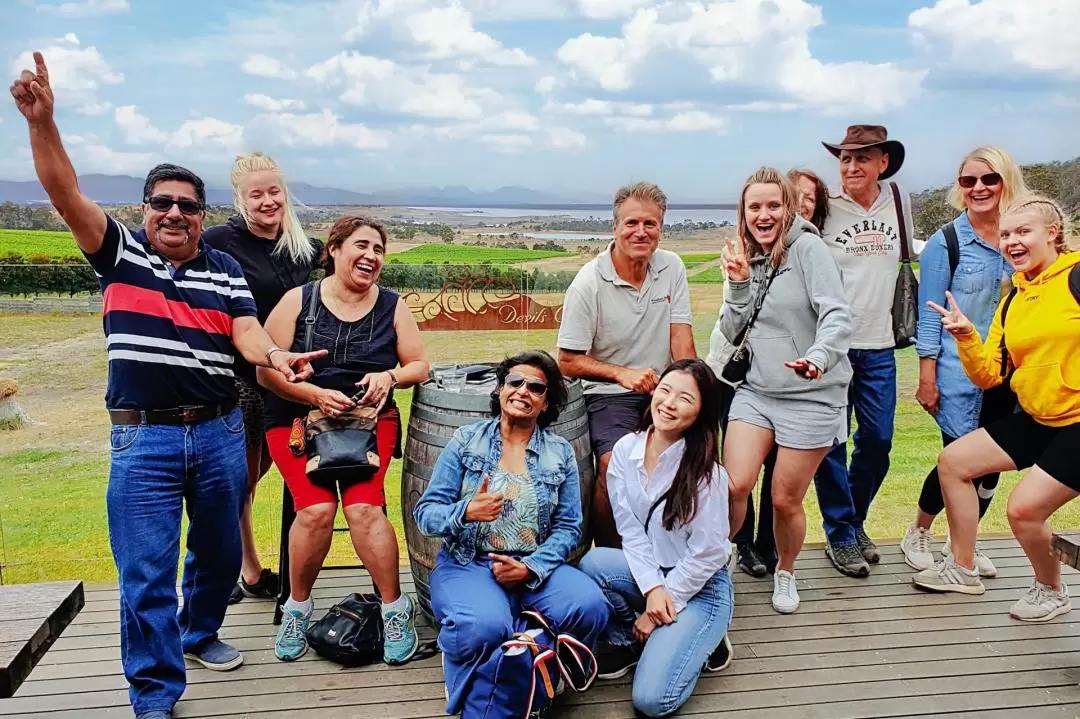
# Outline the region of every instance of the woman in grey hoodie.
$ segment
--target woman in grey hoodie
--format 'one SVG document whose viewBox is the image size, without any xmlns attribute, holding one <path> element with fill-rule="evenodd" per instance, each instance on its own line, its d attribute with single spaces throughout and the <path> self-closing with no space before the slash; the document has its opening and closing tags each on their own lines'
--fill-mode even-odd
<svg viewBox="0 0 1080 719">
<path fill-rule="evenodd" d="M 724 462 L 732 481 L 731 528 L 736 532 L 744 519 L 747 503 L 765 458 L 774 446 L 778 449 L 772 489 L 778 560 L 771 603 L 777 612 L 792 613 L 799 607 L 793 567 L 805 539 L 806 521 L 802 503 L 817 466 L 835 441 L 846 438 L 845 411 L 851 368 L 846 355 L 853 326 L 838 267 L 814 226 L 798 216 L 796 191 L 788 179 L 773 168 L 761 168 L 745 182 L 738 209 L 738 241 L 729 241 L 724 253 L 727 280 L 725 304 L 720 319 L 720 331 L 735 346 L 743 345 L 750 355 L 749 369 L 732 403 L 724 446 Z"/>
</svg>

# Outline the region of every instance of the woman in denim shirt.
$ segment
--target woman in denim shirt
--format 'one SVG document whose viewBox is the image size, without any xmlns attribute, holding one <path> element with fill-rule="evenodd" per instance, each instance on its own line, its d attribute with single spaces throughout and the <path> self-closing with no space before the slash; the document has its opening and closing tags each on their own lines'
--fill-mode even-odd
<svg viewBox="0 0 1080 719">
<path fill-rule="evenodd" d="M 474 686 L 493 686 L 494 676 L 477 683 L 477 673 L 494 669 L 488 659 L 514 632 L 514 621 L 524 607 L 537 610 L 556 628 L 592 646 L 606 623 L 609 609 L 602 592 L 590 578 L 565 562 L 583 533 L 578 469 L 570 444 L 546 428 L 557 418 L 568 397 L 557 363 L 544 352 L 527 352 L 504 360 L 496 370 L 498 386 L 492 395 L 493 418 L 458 428 L 437 462 L 429 485 L 413 514 L 421 533 L 445 539 L 431 575 L 431 607 L 440 626 L 438 642 L 444 657 L 444 672 L 448 695 L 447 714 L 461 712 Z"/>
<path fill-rule="evenodd" d="M 944 447 L 970 432 L 1015 411 L 1016 399 L 1006 383 L 984 393 L 969 380 L 960 362 L 954 337 L 943 329 L 939 314 L 927 305 L 928 300 L 944 306 L 948 289 L 984 337 L 1002 296 L 1003 281 L 1012 271 L 999 249 L 998 220 L 1001 209 L 1027 191 L 1020 169 L 1004 149 L 981 146 L 967 155 L 962 162 L 948 200 L 963 212 L 951 223 L 958 239 L 959 261 L 953 272 L 943 227 L 930 238 L 921 255 L 919 298 L 920 306 L 916 348 L 921 363 L 917 400 L 938 421 Z M 914 524 L 908 530 L 901 545 L 908 565 L 919 570 L 931 568 L 935 562 L 930 544 L 933 519 L 945 508 L 936 466 L 925 479 Z M 974 481 L 980 500 L 980 517 L 987 511 L 1000 475 L 991 474 Z M 996 569 L 989 558 L 977 550 L 976 561 L 983 578 L 996 576 Z M 941 552 L 949 554 L 947 541 Z"/>
</svg>

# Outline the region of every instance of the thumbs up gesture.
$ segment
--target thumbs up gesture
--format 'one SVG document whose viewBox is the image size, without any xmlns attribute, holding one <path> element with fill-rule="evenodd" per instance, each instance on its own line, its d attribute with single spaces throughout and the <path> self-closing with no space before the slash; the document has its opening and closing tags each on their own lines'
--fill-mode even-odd
<svg viewBox="0 0 1080 719">
<path fill-rule="evenodd" d="M 502 513 L 504 498 L 502 492 L 488 493 L 489 480 L 486 474 L 477 492 L 466 508 L 465 521 L 490 522 L 496 520 Z"/>
<path fill-rule="evenodd" d="M 927 305 L 942 315 L 942 324 L 945 329 L 955 336 L 960 335 L 966 335 L 975 331 L 974 325 L 960 310 L 957 306 L 954 298 L 950 292 L 946 290 L 946 296 L 947 308 L 939 305 L 929 300 Z"/>
</svg>

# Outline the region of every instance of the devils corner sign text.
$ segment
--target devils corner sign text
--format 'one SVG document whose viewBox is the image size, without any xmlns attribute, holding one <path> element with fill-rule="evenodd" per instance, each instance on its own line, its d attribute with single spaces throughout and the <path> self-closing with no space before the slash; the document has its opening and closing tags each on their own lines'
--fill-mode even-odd
<svg viewBox="0 0 1080 719">
<path fill-rule="evenodd" d="M 518 292 L 506 278 L 495 278 L 482 275 L 469 275 L 459 280 L 446 283 L 435 297 L 425 300 L 416 292 L 403 295 L 406 304 L 413 313 L 422 331 L 558 329 L 561 320 L 562 306 L 541 304 L 528 295 Z"/>
</svg>

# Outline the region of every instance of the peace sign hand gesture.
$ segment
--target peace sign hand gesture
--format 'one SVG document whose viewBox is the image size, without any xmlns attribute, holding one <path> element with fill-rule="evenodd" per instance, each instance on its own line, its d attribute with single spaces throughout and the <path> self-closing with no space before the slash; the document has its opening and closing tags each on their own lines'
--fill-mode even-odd
<svg viewBox="0 0 1080 719">
<path fill-rule="evenodd" d="M 959 309 L 951 292 L 946 291 L 947 309 L 931 301 L 927 301 L 927 305 L 942 315 L 942 324 L 945 329 L 955 336 L 970 334 L 975 331 L 974 325 Z"/>
<path fill-rule="evenodd" d="M 727 239 L 722 250 L 722 255 L 726 277 L 730 281 L 747 281 L 750 275 L 748 262 L 742 242 L 738 237 Z"/>
<path fill-rule="evenodd" d="M 43 57 L 40 52 L 34 52 L 35 72 L 28 70 L 23 70 L 19 78 L 11 85 L 10 90 L 19 110 L 30 124 L 44 123 L 52 120 L 54 105 L 54 98 L 49 79 L 49 74 Z"/>
</svg>

